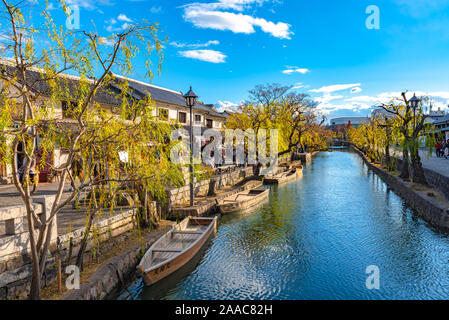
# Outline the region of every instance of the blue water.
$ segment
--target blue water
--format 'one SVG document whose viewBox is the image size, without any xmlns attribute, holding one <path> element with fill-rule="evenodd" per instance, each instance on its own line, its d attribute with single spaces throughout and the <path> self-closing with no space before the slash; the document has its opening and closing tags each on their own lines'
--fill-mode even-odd
<svg viewBox="0 0 449 320">
<path fill-rule="evenodd" d="M 389 190 L 384 182 L 367 168 L 358 155 L 347 151 L 336 151 L 317 154 L 311 165 L 305 168 L 302 179 L 284 186 L 272 188 L 269 203 L 252 213 L 238 214 L 221 219 L 217 235 L 191 269 L 174 280 L 157 288 L 144 288 L 140 280 L 132 285 L 121 297 L 139 299 L 445 299 L 449 297 L 449 236 L 435 230 L 415 215 L 399 196 Z M 380 290 L 368 290 L 365 284 L 368 276 L 365 272 L 369 265 L 378 266 L 380 271 Z"/>
</svg>

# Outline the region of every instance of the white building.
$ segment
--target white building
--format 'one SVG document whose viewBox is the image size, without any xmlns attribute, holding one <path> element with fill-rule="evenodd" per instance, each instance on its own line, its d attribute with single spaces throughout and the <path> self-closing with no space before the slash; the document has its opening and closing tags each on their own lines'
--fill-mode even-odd
<svg viewBox="0 0 449 320">
<path fill-rule="evenodd" d="M 125 78 L 118 75 L 114 75 L 117 81 L 128 81 L 129 92 L 126 93 L 133 97 L 139 99 L 149 96 L 155 103 L 154 115 L 158 117 L 160 121 L 174 122 L 179 121 L 188 131 L 190 127 L 190 111 L 181 92 L 171 90 L 132 79 Z M 197 128 L 201 128 L 202 133 L 206 128 L 211 128 L 219 130 L 223 128 L 227 113 L 221 113 L 217 111 L 213 105 L 207 105 L 199 102 L 193 107 L 194 119 L 193 125 Z M 119 108 L 122 102 L 115 94 L 121 90 L 118 85 L 110 84 L 107 88 L 103 88 L 98 91 L 93 100 L 106 110 L 114 112 L 114 108 Z M 58 123 L 64 126 L 71 126 L 75 120 L 73 119 L 70 110 L 75 101 L 62 101 L 60 106 L 56 106 L 49 119 L 54 120 Z M 45 182 L 52 173 L 51 165 L 58 166 L 65 158 L 65 154 L 58 147 L 45 161 L 48 165 L 40 170 L 40 179 Z M 35 85 L 32 89 L 41 97 L 37 103 L 42 106 L 51 91 L 49 85 L 46 81 L 40 81 L 38 86 Z M 76 76 L 61 74 L 60 77 L 70 93 L 75 92 L 75 88 L 79 85 L 80 78 Z M 12 169 L 9 164 L 4 164 L 0 161 L 0 183 L 10 182 L 12 177 Z M 14 80 L 15 68 L 6 62 L 0 62 L 0 71 L 10 76 Z M 39 70 L 31 69 L 27 71 L 27 78 L 30 83 L 42 77 Z M 17 163 L 21 163 L 20 158 Z"/>
<path fill-rule="evenodd" d="M 350 124 L 356 128 L 357 128 L 361 125 L 369 122 L 369 118 L 367 117 L 340 117 L 342 118 L 338 118 L 332 119 L 330 121 L 330 125 L 331 129 L 335 128 L 337 126 L 342 125 L 346 125 Z"/>
</svg>

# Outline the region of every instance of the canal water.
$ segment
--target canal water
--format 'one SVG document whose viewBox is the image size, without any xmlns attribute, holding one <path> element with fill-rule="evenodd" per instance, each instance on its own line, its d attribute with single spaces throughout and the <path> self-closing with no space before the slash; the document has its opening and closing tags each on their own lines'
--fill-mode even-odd
<svg viewBox="0 0 449 320">
<path fill-rule="evenodd" d="M 217 234 L 192 264 L 170 279 L 156 287 L 145 288 L 140 279 L 123 291 L 118 299 L 322 299 L 447 299 L 449 295 L 449 236 L 434 230 L 414 213 L 381 179 L 369 170 L 358 155 L 349 151 L 319 152 L 297 182 L 271 189 L 270 202 L 252 212 L 223 217 L 220 222 Z M 380 290 L 369 290 L 366 286 L 367 266 L 378 266 L 380 273 Z"/>
</svg>

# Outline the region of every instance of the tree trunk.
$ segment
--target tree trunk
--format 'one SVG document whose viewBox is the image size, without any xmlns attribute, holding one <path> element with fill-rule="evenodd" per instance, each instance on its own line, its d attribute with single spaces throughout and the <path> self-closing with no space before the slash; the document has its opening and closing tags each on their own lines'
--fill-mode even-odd
<svg viewBox="0 0 449 320">
<path fill-rule="evenodd" d="M 419 150 L 417 149 L 412 151 L 411 155 L 412 175 L 412 181 L 423 185 L 427 185 L 427 180 L 426 180 L 424 172 L 419 154 Z"/>
<path fill-rule="evenodd" d="M 403 152 L 403 159 L 401 171 L 399 177 L 405 180 L 410 178 L 409 165 L 409 154 L 407 149 L 404 149 Z"/>
<path fill-rule="evenodd" d="M 208 196 L 215 196 L 216 194 L 215 189 L 216 191 L 216 185 L 217 181 L 216 177 L 214 177 L 210 179 L 209 185 Z"/>
<path fill-rule="evenodd" d="M 83 238 L 81 242 L 77 257 L 76 264 L 80 269 L 82 272 L 83 270 L 83 260 L 85 251 L 87 247 L 88 242 L 91 228 L 93 223 L 94 218 L 96 214 L 96 207 L 89 215 L 88 225 L 86 227 L 84 233 Z"/>
<path fill-rule="evenodd" d="M 255 175 L 255 176 L 259 176 L 261 171 L 262 165 L 259 161 L 256 166 Z"/>
<path fill-rule="evenodd" d="M 388 143 L 385 148 L 385 162 L 387 169 L 387 171 L 392 171 L 391 164 L 390 147 Z"/>
</svg>

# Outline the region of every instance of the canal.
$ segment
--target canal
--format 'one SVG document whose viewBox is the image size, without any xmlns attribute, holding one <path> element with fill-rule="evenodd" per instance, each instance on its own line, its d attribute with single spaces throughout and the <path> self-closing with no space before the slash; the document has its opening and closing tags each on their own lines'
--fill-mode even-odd
<svg viewBox="0 0 449 320">
<path fill-rule="evenodd" d="M 377 176 L 369 170 L 358 155 L 349 151 L 322 152 L 315 157 L 312 164 L 304 169 L 303 176 L 297 181 L 284 186 L 271 188 L 270 202 L 251 213 L 222 217 L 217 234 L 198 258 L 173 278 L 153 288 L 145 288 L 139 279 L 121 293 L 119 299 L 340 299 L 447 299 L 449 292 L 449 237 L 433 229 L 421 219 Z M 366 283 L 368 266 L 377 266 L 380 271 L 380 290 L 367 290 Z"/>
</svg>

